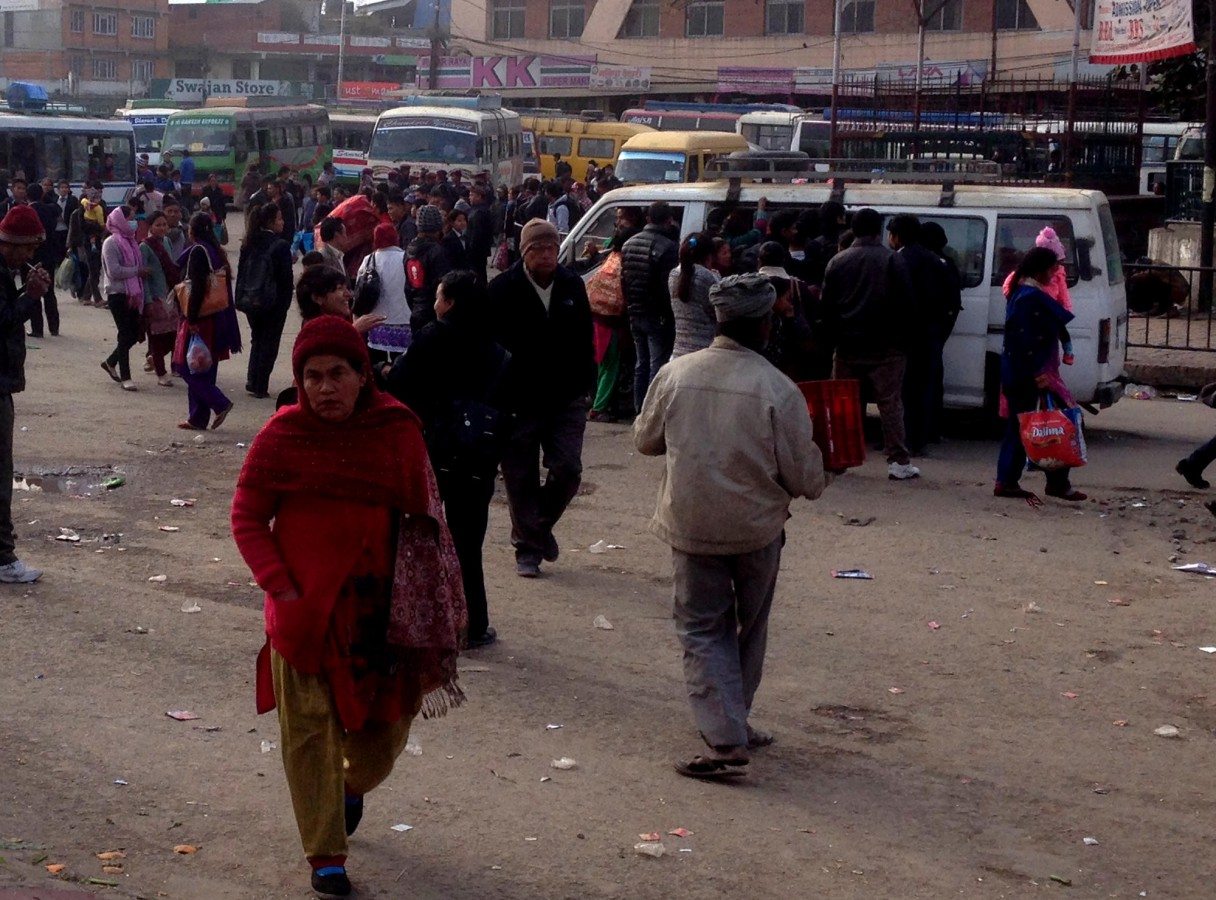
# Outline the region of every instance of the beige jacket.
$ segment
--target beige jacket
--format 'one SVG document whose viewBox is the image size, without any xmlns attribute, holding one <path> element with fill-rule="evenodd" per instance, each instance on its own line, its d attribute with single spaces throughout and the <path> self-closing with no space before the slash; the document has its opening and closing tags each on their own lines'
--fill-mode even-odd
<svg viewBox="0 0 1216 900">
<path fill-rule="evenodd" d="M 782 534 L 792 497 L 819 498 L 825 485 L 821 453 L 812 440 L 812 426 L 805 400 L 791 381 L 760 355 L 721 335 L 708 348 L 673 360 L 657 374 L 634 425 L 634 440 L 641 454 L 667 456 L 651 531 L 675 549 L 697 555 L 734 555 L 762 549 Z"/>
</svg>

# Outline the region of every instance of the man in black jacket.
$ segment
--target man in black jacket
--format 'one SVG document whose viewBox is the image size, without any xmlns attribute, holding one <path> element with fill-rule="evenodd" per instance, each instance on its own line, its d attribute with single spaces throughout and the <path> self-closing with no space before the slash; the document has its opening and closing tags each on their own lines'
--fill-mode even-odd
<svg viewBox="0 0 1216 900">
<path fill-rule="evenodd" d="M 60 211 L 53 197 L 44 196 L 42 185 L 34 184 L 29 187 L 31 206 L 37 215 L 48 238 L 40 244 L 35 259 L 52 278 L 66 254 L 65 242 L 49 238 L 54 234 Z M 34 304 L 31 314 L 29 337 L 44 338 L 44 325 L 43 307 L 45 303 L 45 322 L 52 336 L 59 336 L 60 320 L 53 280 L 43 295 L 41 302 Z"/>
<path fill-rule="evenodd" d="M 511 354 L 515 423 L 501 466 L 509 502 L 518 576 L 538 577 L 542 560 L 557 561 L 559 549 L 552 530 L 581 484 L 583 434 L 596 372 L 590 308 L 582 278 L 558 264 L 559 237 L 554 227 L 541 219 L 528 222 L 521 232 L 521 260 L 489 284 L 489 302 L 496 340 Z M 542 484 L 539 465 L 542 453 L 547 474 Z"/>
<path fill-rule="evenodd" d="M 836 343 L 835 378 L 858 380 L 870 388 L 879 409 L 889 476 L 894 481 L 919 477 L 919 469 L 911 464 L 906 442 L 902 394 L 910 313 L 907 301 L 912 292 L 905 268 L 895 253 L 881 242 L 882 218 L 873 208 L 859 210 L 853 218 L 854 244 L 832 258 L 826 269 L 821 300 L 824 319 Z"/>
<path fill-rule="evenodd" d="M 406 292 L 411 311 L 410 329 L 416 334 L 436 318 L 434 307 L 439 280 L 452 269 L 448 256 L 440 242 L 443 226 L 443 215 L 437 206 L 428 205 L 419 209 L 416 219 L 418 235 L 406 249 Z"/>
<path fill-rule="evenodd" d="M 651 382 L 658 371 L 670 358 L 674 343 L 674 322 L 667 276 L 679 263 L 678 230 L 674 225 L 671 208 L 666 202 L 656 201 L 650 205 L 647 215 L 648 223 L 641 233 L 626 241 L 622 250 L 621 282 L 636 354 L 634 378 L 634 409 L 640 410 Z"/>
<path fill-rule="evenodd" d="M 495 229 L 491 203 L 492 197 L 491 188 L 476 182 L 469 189 L 469 200 L 472 207 L 468 217 L 469 225 L 468 237 L 469 261 L 470 267 L 477 277 L 479 284 L 485 285 L 487 281 L 487 264 L 494 245 Z"/>
<path fill-rule="evenodd" d="M 928 442 L 940 439 L 940 423 L 942 412 L 941 390 L 944 346 L 954 319 L 957 315 L 957 291 L 952 283 L 952 275 L 943 260 L 921 243 L 921 222 L 915 215 L 903 214 L 892 217 L 887 226 L 888 243 L 902 261 L 910 279 L 911 292 L 906 302 L 910 312 L 907 340 L 907 367 L 904 378 L 903 397 L 907 443 L 912 454 L 920 455 Z"/>
<path fill-rule="evenodd" d="M 24 324 L 51 282 L 50 272 L 30 266 L 46 234 L 36 213 L 27 207 L 15 207 L 0 220 L 0 583 L 32 583 L 42 576 L 42 572 L 28 566 L 16 557 L 16 535 L 12 520 L 14 408 L 13 394 L 23 391 L 25 386 L 24 364 L 26 353 Z M 19 273 L 24 279 L 22 287 L 18 289 L 15 278 Z"/>
</svg>

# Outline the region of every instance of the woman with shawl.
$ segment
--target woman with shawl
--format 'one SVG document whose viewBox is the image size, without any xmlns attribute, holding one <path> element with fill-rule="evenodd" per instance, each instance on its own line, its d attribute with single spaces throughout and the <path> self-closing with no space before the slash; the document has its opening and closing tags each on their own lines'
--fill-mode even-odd
<svg viewBox="0 0 1216 900">
<path fill-rule="evenodd" d="M 187 384 L 189 411 L 187 420 L 179 424 L 179 428 L 190 430 L 205 430 L 210 420 L 212 429 L 219 428 L 234 405 L 216 384 L 219 363 L 241 349 L 240 332 L 232 299 L 232 272 L 226 254 L 216 241 L 210 216 L 196 212 L 190 219 L 189 229 L 192 243 L 176 261 L 190 283 L 188 306 L 178 330 L 174 348 L 173 366 Z M 227 306 L 220 312 L 204 316 L 201 312 L 211 273 L 224 272 L 228 301 Z M 187 361 L 187 351 L 191 340 L 196 335 L 206 344 L 212 361 L 211 368 L 202 372 L 192 372 Z"/>
<path fill-rule="evenodd" d="M 994 496 L 1025 499 L 1032 507 L 1042 505 L 1038 496 L 1020 487 L 1020 478 L 1027 464 L 1018 415 L 1036 409 L 1043 394 L 1053 395 L 1061 406 L 1068 405 L 1067 394 L 1060 394 L 1059 359 L 1060 342 L 1067 336 L 1066 326 L 1074 315 L 1045 291 L 1045 287 L 1051 284 L 1060 265 L 1057 254 L 1051 249 L 1037 247 L 1029 251 L 1015 272 L 1013 291 L 1007 304 L 1003 351 L 1001 361 L 1001 385 L 1008 409 L 1006 429 L 999 455 Z M 1068 468 L 1047 471 L 1046 495 L 1073 502 L 1086 500 L 1085 494 L 1071 487 Z"/>
<path fill-rule="evenodd" d="M 119 206 L 111 212 L 106 221 L 106 228 L 109 234 L 102 245 L 102 290 L 117 328 L 117 343 L 115 348 L 101 364 L 101 368 L 126 391 L 137 391 L 139 387 L 131 380 L 130 349 L 141 340 L 140 317 L 143 307 L 143 279 L 148 273 L 143 264 L 141 252 L 135 238 L 137 222 L 134 212 L 128 206 Z"/>
<path fill-rule="evenodd" d="M 312 888 L 323 897 L 346 897 L 352 889 L 346 873 L 347 837 L 360 824 L 365 794 L 388 777 L 419 711 L 430 718 L 464 701 L 456 680 L 456 658 L 467 617 L 458 566 L 417 416 L 375 387 L 365 343 L 352 324 L 325 314 L 303 325 L 291 356 L 300 401 L 276 412 L 253 441 L 233 498 L 232 536 L 265 595 L 266 643 L 257 661 L 258 713 L 277 707 L 284 767 L 301 839 L 312 870 Z"/>
<path fill-rule="evenodd" d="M 148 337 L 148 359 L 158 378 L 158 385 L 172 387 L 173 381 L 166 368 L 165 357 L 172 352 L 180 318 L 171 290 L 180 280 L 180 270 L 170 257 L 165 241 L 168 230 L 168 221 L 163 211 L 155 211 L 148 218 L 148 236 L 140 245 L 143 264 L 148 273 L 143 282 L 144 292 L 143 327 Z"/>
</svg>

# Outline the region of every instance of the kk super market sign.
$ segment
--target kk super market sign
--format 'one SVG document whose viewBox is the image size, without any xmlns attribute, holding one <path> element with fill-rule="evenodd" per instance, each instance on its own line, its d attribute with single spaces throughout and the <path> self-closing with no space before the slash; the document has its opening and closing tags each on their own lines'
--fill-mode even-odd
<svg viewBox="0 0 1216 900">
<path fill-rule="evenodd" d="M 537 55 L 512 56 L 440 57 L 436 89 L 496 89 L 500 90 L 575 87 L 589 88 L 596 57 L 558 57 Z M 418 62 L 417 84 L 419 88 L 429 88 L 429 56 L 420 56 Z"/>
</svg>

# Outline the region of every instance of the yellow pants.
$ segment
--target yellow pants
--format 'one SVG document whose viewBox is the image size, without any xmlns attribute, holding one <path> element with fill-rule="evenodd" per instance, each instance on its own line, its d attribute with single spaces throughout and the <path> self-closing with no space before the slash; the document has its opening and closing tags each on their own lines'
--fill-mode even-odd
<svg viewBox="0 0 1216 900">
<path fill-rule="evenodd" d="M 291 667 L 276 651 L 271 653 L 271 670 L 280 726 L 280 742 L 284 766 L 300 836 L 307 857 L 347 855 L 344 801 L 345 793 L 366 794 L 386 779 L 407 741 L 413 715 L 391 724 L 371 723 L 358 732 L 345 732 L 339 720 L 329 685 L 323 675 L 304 674 Z"/>
</svg>

